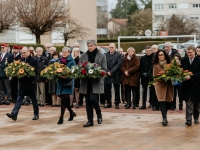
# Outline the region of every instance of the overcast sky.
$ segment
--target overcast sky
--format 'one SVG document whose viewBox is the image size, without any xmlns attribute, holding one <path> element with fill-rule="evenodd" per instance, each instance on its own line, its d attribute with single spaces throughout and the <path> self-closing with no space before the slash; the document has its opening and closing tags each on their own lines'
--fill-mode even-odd
<svg viewBox="0 0 200 150">
<path fill-rule="evenodd" d="M 117 1 L 118 0 L 108 0 L 108 11 L 109 11 L 114 8 L 115 8 Z"/>
</svg>

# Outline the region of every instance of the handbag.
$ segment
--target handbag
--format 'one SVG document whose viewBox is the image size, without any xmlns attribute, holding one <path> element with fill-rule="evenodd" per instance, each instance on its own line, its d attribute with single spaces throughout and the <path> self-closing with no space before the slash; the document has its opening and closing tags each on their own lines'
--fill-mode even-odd
<svg viewBox="0 0 200 150">
<path fill-rule="evenodd" d="M 66 79 L 63 83 L 63 87 L 67 88 L 71 88 L 72 86 L 72 79 Z"/>
</svg>

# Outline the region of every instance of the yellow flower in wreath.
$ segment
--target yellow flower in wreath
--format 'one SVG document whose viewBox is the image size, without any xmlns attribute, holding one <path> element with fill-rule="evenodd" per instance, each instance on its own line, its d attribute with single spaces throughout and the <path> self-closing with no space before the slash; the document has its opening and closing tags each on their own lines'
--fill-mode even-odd
<svg viewBox="0 0 200 150">
<path fill-rule="evenodd" d="M 58 67 L 57 72 L 59 72 L 59 73 L 63 71 L 63 69 L 61 68 L 59 68 Z"/>
<path fill-rule="evenodd" d="M 34 71 L 34 68 L 31 68 L 31 71 Z"/>
</svg>

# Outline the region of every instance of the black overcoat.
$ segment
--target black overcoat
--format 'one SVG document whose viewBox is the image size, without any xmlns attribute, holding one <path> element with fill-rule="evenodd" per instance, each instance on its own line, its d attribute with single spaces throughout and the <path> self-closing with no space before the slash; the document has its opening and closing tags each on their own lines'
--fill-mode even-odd
<svg viewBox="0 0 200 150">
<path fill-rule="evenodd" d="M 37 83 L 36 81 L 37 77 L 38 63 L 36 59 L 30 56 L 25 60 L 25 58 L 22 58 L 21 61 L 24 62 L 28 63 L 30 66 L 34 67 L 35 70 L 34 70 L 36 74 L 36 76 L 32 77 L 27 77 L 19 78 L 19 87 L 18 96 L 36 96 L 37 88 Z"/>
<path fill-rule="evenodd" d="M 121 72 L 120 67 L 121 69 L 122 61 L 123 59 L 121 54 L 116 51 L 115 51 L 113 55 L 110 55 L 110 52 L 108 52 L 104 55 L 106 55 L 107 66 L 107 70 L 106 71 L 111 73 L 113 75 L 111 76 L 107 75 L 107 77 L 105 79 L 105 84 L 120 84 L 121 82 Z"/>
<path fill-rule="evenodd" d="M 199 101 L 200 103 L 200 58 L 196 57 L 194 59 L 192 65 L 191 65 L 188 57 L 186 58 L 184 58 L 181 62 L 181 67 L 185 70 L 191 71 L 194 74 L 191 77 L 191 79 L 183 82 L 182 89 L 182 93 L 181 98 L 186 101 L 190 101 L 194 102 L 195 101 Z"/>
<path fill-rule="evenodd" d="M 10 53 L 6 52 L 6 53 L 2 60 L 0 60 L 0 78 L 4 79 L 9 77 L 6 76 L 5 69 L 8 65 L 9 63 L 13 62 L 14 58 L 14 55 Z"/>
</svg>

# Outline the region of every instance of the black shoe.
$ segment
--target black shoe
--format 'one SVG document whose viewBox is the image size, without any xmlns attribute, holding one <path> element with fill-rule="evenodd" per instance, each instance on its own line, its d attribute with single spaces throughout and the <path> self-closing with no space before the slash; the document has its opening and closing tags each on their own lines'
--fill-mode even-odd
<svg viewBox="0 0 200 150">
<path fill-rule="evenodd" d="M 125 108 L 126 109 L 128 109 L 132 106 L 128 104 L 127 104 Z"/>
<path fill-rule="evenodd" d="M 73 119 L 76 115 L 73 111 L 71 114 L 70 112 L 70 119 L 69 117 L 68 121 L 72 121 Z"/>
<path fill-rule="evenodd" d="M 17 116 L 13 114 L 6 113 L 6 115 L 10 118 L 15 121 L 17 120 Z"/>
<path fill-rule="evenodd" d="M 129 104 L 125 104 L 124 107 L 125 107 Z"/>
<path fill-rule="evenodd" d="M 98 115 L 97 116 L 97 123 L 100 124 L 102 123 L 103 119 L 102 118 L 102 114 Z"/>
<path fill-rule="evenodd" d="M 44 107 L 44 104 L 41 104 L 40 107 Z"/>
<path fill-rule="evenodd" d="M 194 123 L 197 124 L 199 124 L 199 120 L 198 119 L 194 119 Z"/>
<path fill-rule="evenodd" d="M 168 122 L 166 118 L 163 118 L 162 124 L 163 126 L 167 126 Z"/>
<path fill-rule="evenodd" d="M 137 106 L 133 105 L 132 109 L 136 109 L 136 107 Z"/>
<path fill-rule="evenodd" d="M 136 104 L 136 107 L 139 107 L 139 104 Z"/>
<path fill-rule="evenodd" d="M 142 106 L 140 107 L 138 108 L 140 109 L 146 109 L 146 106 Z"/>
<path fill-rule="evenodd" d="M 12 102 L 15 103 L 16 103 L 16 99 L 13 99 Z"/>
<path fill-rule="evenodd" d="M 35 115 L 32 120 L 38 120 L 39 118 L 39 116 L 37 115 Z"/>
<path fill-rule="evenodd" d="M 148 107 L 148 108 L 152 108 L 152 107 L 151 103 Z"/>
<path fill-rule="evenodd" d="M 188 120 L 184 123 L 186 124 L 184 125 L 191 126 L 192 123 L 191 120 Z"/>
<path fill-rule="evenodd" d="M 24 104 L 25 106 L 29 106 L 29 102 L 25 101 Z"/>
<path fill-rule="evenodd" d="M 73 104 L 69 107 L 73 108 Z"/>
<path fill-rule="evenodd" d="M 0 103 L 0 105 L 3 105 L 7 102 L 5 100 L 1 100 Z"/>
<path fill-rule="evenodd" d="M 10 100 L 6 100 L 5 103 L 5 105 L 10 105 Z"/>
<path fill-rule="evenodd" d="M 115 109 L 119 109 L 119 104 L 116 104 Z"/>
<path fill-rule="evenodd" d="M 41 103 L 38 103 L 38 106 L 41 106 Z"/>
<path fill-rule="evenodd" d="M 108 104 L 103 108 L 111 108 L 113 107 L 109 104 Z"/>
<path fill-rule="evenodd" d="M 57 124 L 63 124 L 63 116 L 60 116 L 59 121 L 58 120 Z"/>
<path fill-rule="evenodd" d="M 85 127 L 93 126 L 93 122 L 88 121 L 87 123 L 82 126 Z"/>
</svg>

